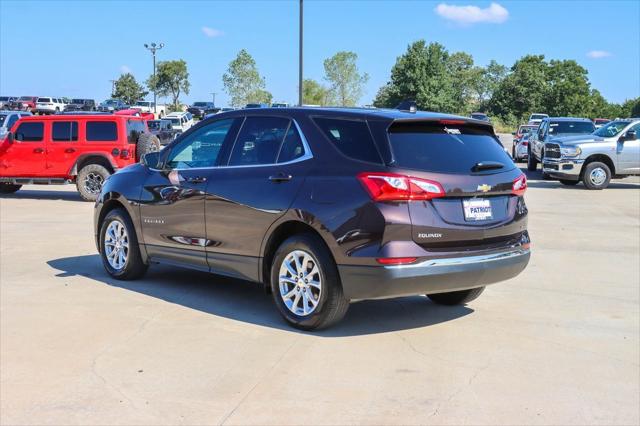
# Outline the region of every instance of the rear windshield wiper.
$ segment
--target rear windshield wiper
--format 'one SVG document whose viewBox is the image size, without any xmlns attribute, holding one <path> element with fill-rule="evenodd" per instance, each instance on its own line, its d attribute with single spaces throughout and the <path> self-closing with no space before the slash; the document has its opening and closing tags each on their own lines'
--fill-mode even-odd
<svg viewBox="0 0 640 426">
<path fill-rule="evenodd" d="M 485 162 L 479 162 L 474 165 L 471 169 L 472 172 L 477 172 L 485 170 L 500 169 L 504 167 L 504 164 L 503 164 L 499 162 L 491 161 L 487 161 Z"/>
</svg>

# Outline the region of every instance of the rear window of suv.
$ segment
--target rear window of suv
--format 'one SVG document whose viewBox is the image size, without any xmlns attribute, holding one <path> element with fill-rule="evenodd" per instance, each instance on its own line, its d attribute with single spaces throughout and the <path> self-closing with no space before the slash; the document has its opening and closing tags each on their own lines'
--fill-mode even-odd
<svg viewBox="0 0 640 426">
<path fill-rule="evenodd" d="M 117 126 L 116 122 L 112 121 L 88 121 L 86 124 L 86 141 L 117 141 Z"/>
<path fill-rule="evenodd" d="M 504 165 L 499 171 L 506 171 L 515 168 L 514 164 L 501 145 L 487 130 L 475 126 L 455 125 L 446 125 L 438 123 L 396 123 L 390 128 L 389 137 L 395 166 L 403 168 L 440 173 L 468 174 L 476 164 L 483 162 L 497 162 Z"/>
<path fill-rule="evenodd" d="M 322 118 L 317 117 L 313 119 L 325 135 L 340 152 L 346 156 L 357 160 L 374 163 L 383 163 L 374 142 L 366 122 L 358 120 Z"/>
</svg>

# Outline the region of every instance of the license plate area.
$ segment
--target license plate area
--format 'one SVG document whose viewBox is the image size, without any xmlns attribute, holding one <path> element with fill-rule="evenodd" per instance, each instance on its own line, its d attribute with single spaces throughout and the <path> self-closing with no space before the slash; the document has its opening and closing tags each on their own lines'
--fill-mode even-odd
<svg viewBox="0 0 640 426">
<path fill-rule="evenodd" d="M 483 198 L 474 198 L 472 199 L 466 199 L 462 200 L 463 203 L 464 217 L 466 221 L 473 222 L 491 220 L 493 219 L 493 215 L 491 203 L 489 199 Z"/>
</svg>

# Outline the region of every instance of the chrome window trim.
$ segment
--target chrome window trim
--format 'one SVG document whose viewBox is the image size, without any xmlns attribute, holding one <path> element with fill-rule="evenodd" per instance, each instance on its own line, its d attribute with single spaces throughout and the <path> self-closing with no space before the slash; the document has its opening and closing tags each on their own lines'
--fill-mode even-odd
<svg viewBox="0 0 640 426">
<path fill-rule="evenodd" d="M 189 170 L 199 170 L 222 169 L 247 168 L 269 167 L 278 166 L 284 166 L 309 160 L 313 158 L 313 155 L 307 140 L 296 120 L 292 118 L 289 118 L 294 124 L 301 138 L 301 139 L 305 153 L 300 157 L 296 158 L 296 159 L 281 163 L 258 164 L 246 165 L 225 165 L 204 167 L 184 168 L 167 169 L 170 170 L 176 170 L 180 171 Z M 240 128 L 238 132 L 239 135 Z"/>
</svg>

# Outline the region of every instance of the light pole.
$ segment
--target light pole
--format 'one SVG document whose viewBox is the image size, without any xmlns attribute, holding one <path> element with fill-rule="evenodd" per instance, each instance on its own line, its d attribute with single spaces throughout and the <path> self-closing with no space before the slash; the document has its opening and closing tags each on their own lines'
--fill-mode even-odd
<svg viewBox="0 0 640 426">
<path fill-rule="evenodd" d="M 299 98 L 298 105 L 302 107 L 303 101 L 303 0 L 300 0 L 299 3 Z"/>
<path fill-rule="evenodd" d="M 212 100 L 215 107 L 215 97 L 217 93 L 218 92 L 212 92 L 210 93 L 212 96 Z"/>
<path fill-rule="evenodd" d="M 156 44 L 155 42 L 150 44 L 144 44 L 144 47 L 150 51 L 151 51 L 153 58 L 153 77 L 154 85 L 153 89 L 154 97 L 154 114 L 157 113 L 157 105 L 156 99 L 157 101 L 156 86 L 157 85 L 156 78 L 156 51 L 164 47 L 163 43 Z"/>
</svg>

